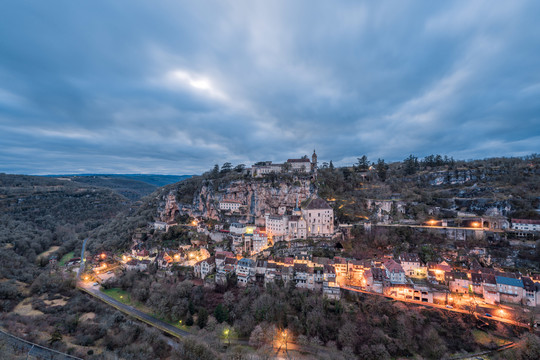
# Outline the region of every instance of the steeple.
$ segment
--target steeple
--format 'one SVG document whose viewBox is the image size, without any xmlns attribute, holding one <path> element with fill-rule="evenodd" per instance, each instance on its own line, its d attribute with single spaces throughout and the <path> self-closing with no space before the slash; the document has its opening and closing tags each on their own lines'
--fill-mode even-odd
<svg viewBox="0 0 540 360">
<path fill-rule="evenodd" d="M 295 209 L 294 209 L 292 214 L 295 215 L 301 215 L 301 211 L 299 207 L 299 194 L 297 194 L 296 202 L 296 206 Z"/>
<path fill-rule="evenodd" d="M 311 170 L 311 171 L 314 177 L 316 177 L 317 173 L 317 167 L 318 169 L 317 162 L 317 155 L 314 148 L 314 150 L 312 155 Z"/>
</svg>

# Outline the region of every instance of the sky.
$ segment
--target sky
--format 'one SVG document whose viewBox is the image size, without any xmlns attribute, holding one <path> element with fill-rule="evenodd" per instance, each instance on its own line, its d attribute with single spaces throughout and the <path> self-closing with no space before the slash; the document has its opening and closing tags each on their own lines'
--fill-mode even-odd
<svg viewBox="0 0 540 360">
<path fill-rule="evenodd" d="M 313 1 L 149 1 L 128 0 L 98 1 L 17 0 L 0 2 L 0 172 L 27 174 L 121 173 L 198 174 L 225 162 L 249 164 L 264 160 L 281 162 L 317 151 L 320 161 L 332 160 L 335 165 L 351 165 L 364 153 L 372 161 L 382 158 L 389 162 L 402 160 L 410 154 L 422 157 L 435 153 L 462 159 L 525 155 L 540 152 L 540 1 Z"/>
</svg>

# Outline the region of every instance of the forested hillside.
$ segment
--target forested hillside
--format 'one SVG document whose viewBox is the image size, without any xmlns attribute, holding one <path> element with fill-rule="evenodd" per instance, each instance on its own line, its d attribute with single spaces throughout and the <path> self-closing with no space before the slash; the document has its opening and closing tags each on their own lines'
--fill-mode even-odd
<svg viewBox="0 0 540 360">
<path fill-rule="evenodd" d="M 1 250 L 0 255 L 0 278 L 14 278 L 30 284 L 41 267 L 45 265 L 52 255 L 60 256 L 74 249 L 90 231 L 102 225 L 129 207 L 129 200 L 109 190 L 57 179 L 42 177 L 0 174 L 0 246 Z M 38 258 L 39 254 L 50 250 L 54 250 L 44 256 Z"/>
<path fill-rule="evenodd" d="M 320 167 L 318 179 L 319 196 L 335 200 L 336 218 L 342 222 L 354 222 L 360 219 L 373 216 L 373 210 L 367 206 L 366 199 L 385 200 L 391 199 L 403 201 L 406 210 L 403 215 L 393 214 L 406 218 L 423 220 L 430 214 L 430 208 L 436 207 L 456 211 L 470 211 L 481 215 L 491 208 L 496 208 L 504 215 L 509 217 L 540 218 L 540 156 L 535 154 L 521 158 L 495 158 L 482 160 L 458 161 L 437 155 L 419 159 L 411 155 L 403 161 L 389 164 L 380 158 L 372 164 L 367 158 L 359 158 L 358 163 L 350 167 L 336 168 L 327 164 Z"/>
</svg>

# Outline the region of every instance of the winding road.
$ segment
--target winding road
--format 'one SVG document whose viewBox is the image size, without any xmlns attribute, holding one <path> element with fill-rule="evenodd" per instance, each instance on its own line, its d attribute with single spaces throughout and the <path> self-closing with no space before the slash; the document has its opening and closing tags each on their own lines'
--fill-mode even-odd
<svg viewBox="0 0 540 360">
<path fill-rule="evenodd" d="M 133 307 L 122 303 L 107 295 L 98 290 L 99 285 L 95 286 L 89 283 L 82 282 L 78 282 L 77 287 L 81 290 L 99 299 L 121 311 L 144 322 L 178 338 L 192 336 L 189 332 L 178 328 L 168 323 L 158 319 Z"/>
</svg>

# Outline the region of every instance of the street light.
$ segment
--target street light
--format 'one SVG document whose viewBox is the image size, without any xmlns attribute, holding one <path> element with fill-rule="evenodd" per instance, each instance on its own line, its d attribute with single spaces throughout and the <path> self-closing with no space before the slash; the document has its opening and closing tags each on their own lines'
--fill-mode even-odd
<svg viewBox="0 0 540 360">
<path fill-rule="evenodd" d="M 224 335 L 227 340 L 227 344 L 230 345 L 229 329 L 230 328 L 226 328 L 224 331 Z"/>
<path fill-rule="evenodd" d="M 283 330 L 281 335 L 282 335 L 283 340 L 285 347 L 285 351 L 287 351 L 287 334 L 288 336 L 287 330 Z"/>
</svg>

